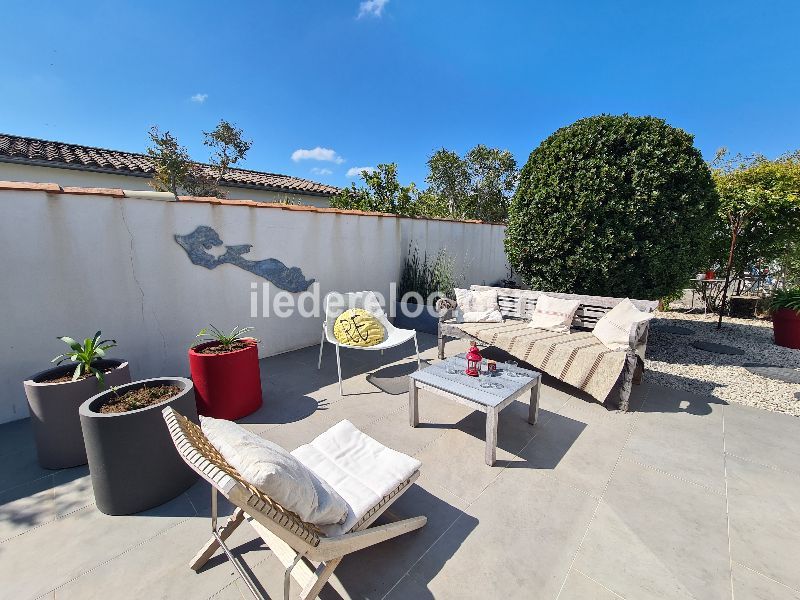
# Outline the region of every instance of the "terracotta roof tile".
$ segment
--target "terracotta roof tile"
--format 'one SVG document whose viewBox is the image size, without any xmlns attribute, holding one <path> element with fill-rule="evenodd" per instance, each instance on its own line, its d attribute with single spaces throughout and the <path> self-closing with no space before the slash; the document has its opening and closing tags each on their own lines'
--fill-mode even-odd
<svg viewBox="0 0 800 600">
<path fill-rule="evenodd" d="M 348 209 L 325 208 L 305 205 L 271 203 L 242 199 L 222 199 L 210 197 L 179 196 L 179 203 L 200 203 L 250 207 L 262 209 L 276 209 L 286 211 L 321 213 L 340 215 L 367 216 L 385 218 L 440 221 L 447 222 L 501 226 L 505 227 L 504 223 L 494 223 L 471 220 L 463 220 L 444 218 L 410 217 L 397 215 L 389 213 L 371 212 Z M 63 187 L 54 183 L 34 183 L 11 181 L 0 181 L 0 192 L 11 191 L 47 192 L 53 194 L 91 195 L 118 198 L 130 197 L 137 198 L 137 193 L 148 194 L 154 193 L 137 190 L 125 191 L 118 189 L 104 188 Z M 172 197 L 167 193 L 159 193 L 163 196 Z"/>
<path fill-rule="evenodd" d="M 89 170 L 98 170 L 126 175 L 148 176 L 154 172 L 153 160 L 147 155 L 23 137 L 0 133 L 0 161 L 33 164 L 46 164 L 53 167 L 61 167 Z M 337 187 L 291 176 L 241 169 L 230 169 L 222 180 L 226 186 L 260 188 L 273 191 L 294 192 L 324 196 L 331 196 L 339 191 Z M 201 166 L 204 171 L 211 173 L 213 168 L 205 164 Z"/>
</svg>

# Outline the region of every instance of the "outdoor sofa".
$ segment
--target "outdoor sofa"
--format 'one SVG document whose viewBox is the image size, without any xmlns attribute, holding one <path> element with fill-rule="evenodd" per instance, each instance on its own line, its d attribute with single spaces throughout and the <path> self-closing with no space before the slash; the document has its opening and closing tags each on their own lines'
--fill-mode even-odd
<svg viewBox="0 0 800 600">
<path fill-rule="evenodd" d="M 540 294 L 545 292 L 472 285 L 471 290 L 497 290 L 499 309 L 503 317 L 503 323 L 458 323 L 454 316 L 457 305 L 454 300 L 442 299 L 436 304 L 439 312 L 438 341 L 438 358 L 443 359 L 446 338 L 464 338 L 499 348 L 539 370 L 587 393 L 601 402 L 618 400 L 619 410 L 628 411 L 632 384 L 640 383 L 644 367 L 644 361 L 650 320 L 643 320 L 633 325 L 628 336 L 629 346 L 622 350 L 610 349 L 591 333 L 599 319 L 624 299 L 546 292 L 548 296 L 579 301 L 580 305 L 576 313 L 569 334 L 533 328 L 528 325 Z M 640 311 L 651 312 L 657 308 L 657 301 L 630 300 Z M 619 395 L 611 394 L 616 387 Z"/>
</svg>

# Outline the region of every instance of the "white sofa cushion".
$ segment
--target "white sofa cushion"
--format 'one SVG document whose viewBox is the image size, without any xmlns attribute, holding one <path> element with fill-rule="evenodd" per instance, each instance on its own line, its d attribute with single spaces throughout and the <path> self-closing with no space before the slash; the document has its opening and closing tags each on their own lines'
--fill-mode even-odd
<svg viewBox="0 0 800 600">
<path fill-rule="evenodd" d="M 338 535 L 348 531 L 372 508 L 420 468 L 421 464 L 418 460 L 385 446 L 363 433 L 347 420 L 342 420 L 309 443 L 294 450 L 291 454 L 323 480 L 330 484 L 345 501 L 350 509 L 344 523 L 321 528 L 328 535 Z"/>
<path fill-rule="evenodd" d="M 576 312 L 580 305 L 579 300 L 571 300 L 558 298 L 544 294 L 539 294 L 530 322 L 530 326 L 538 329 L 545 329 L 560 332 L 569 332 L 573 320 Z"/>
<path fill-rule="evenodd" d="M 325 481 L 321 480 L 300 461 L 280 446 L 264 439 L 231 421 L 201 416 L 201 429 L 210 442 L 220 453 L 226 461 L 240 473 L 245 480 L 285 508 L 292 511 L 305 521 L 320 526 L 342 522 L 347 517 L 348 507 L 344 500 Z"/>
<path fill-rule="evenodd" d="M 503 318 L 499 308 L 497 290 L 472 290 L 455 288 L 457 307 L 455 313 L 457 323 L 502 322 Z"/>
<path fill-rule="evenodd" d="M 630 345 L 629 338 L 631 329 L 634 324 L 654 318 L 654 313 L 640 311 L 629 298 L 625 298 L 598 320 L 592 332 L 601 342 L 611 349 L 618 350 L 627 349 Z"/>
</svg>

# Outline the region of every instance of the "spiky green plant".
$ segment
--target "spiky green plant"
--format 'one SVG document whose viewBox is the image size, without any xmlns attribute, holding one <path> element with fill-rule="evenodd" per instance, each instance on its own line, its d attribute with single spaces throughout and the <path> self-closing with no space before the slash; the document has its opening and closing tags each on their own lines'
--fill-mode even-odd
<svg viewBox="0 0 800 600">
<path fill-rule="evenodd" d="M 786 289 L 776 290 L 769 303 L 769 308 L 772 313 L 780 309 L 788 309 L 800 313 L 800 287 Z"/>
<path fill-rule="evenodd" d="M 209 325 L 209 327 L 201 329 L 195 337 L 199 340 L 198 344 L 212 341 L 216 342 L 228 352 L 234 343 L 241 340 L 246 337 L 248 333 L 254 330 L 254 327 L 241 327 L 237 325 L 227 334 L 213 325 Z M 257 342 L 260 340 L 254 340 Z"/>
<path fill-rule="evenodd" d="M 90 373 L 94 375 L 101 386 L 105 386 L 103 372 L 92 364 L 97 360 L 104 358 L 107 350 L 116 346 L 116 341 L 111 339 L 100 340 L 101 331 L 97 331 L 93 338 L 86 338 L 82 344 L 70 337 L 64 336 L 58 338 L 70 347 L 69 351 L 54 358 L 51 362 L 59 365 L 68 360 L 75 362 L 76 366 L 73 372 L 72 380 L 75 381 L 85 374 Z"/>
</svg>

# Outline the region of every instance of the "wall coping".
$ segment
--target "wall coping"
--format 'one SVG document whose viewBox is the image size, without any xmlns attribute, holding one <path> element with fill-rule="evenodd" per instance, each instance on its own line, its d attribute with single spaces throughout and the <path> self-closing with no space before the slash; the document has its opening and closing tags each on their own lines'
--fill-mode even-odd
<svg viewBox="0 0 800 600">
<path fill-rule="evenodd" d="M 494 225 L 506 226 L 504 223 L 488 222 L 477 220 L 463 220 L 447 218 L 402 216 L 389 213 L 362 211 L 349 209 L 325 208 L 311 206 L 261 202 L 244 199 L 223 199 L 212 197 L 179 196 L 177 201 L 187 203 L 199 203 L 234 206 L 244 206 L 263 209 L 276 209 L 289 211 L 337 214 L 386 218 L 436 221 L 471 224 Z M 135 198 L 168 201 L 175 201 L 174 196 L 168 192 L 158 192 L 143 190 L 126 190 L 115 188 L 61 186 L 55 183 L 44 183 L 9 181 L 0 181 L 0 191 L 22 191 L 45 192 L 49 194 L 84 195 L 104 196 L 114 198 Z"/>
</svg>

